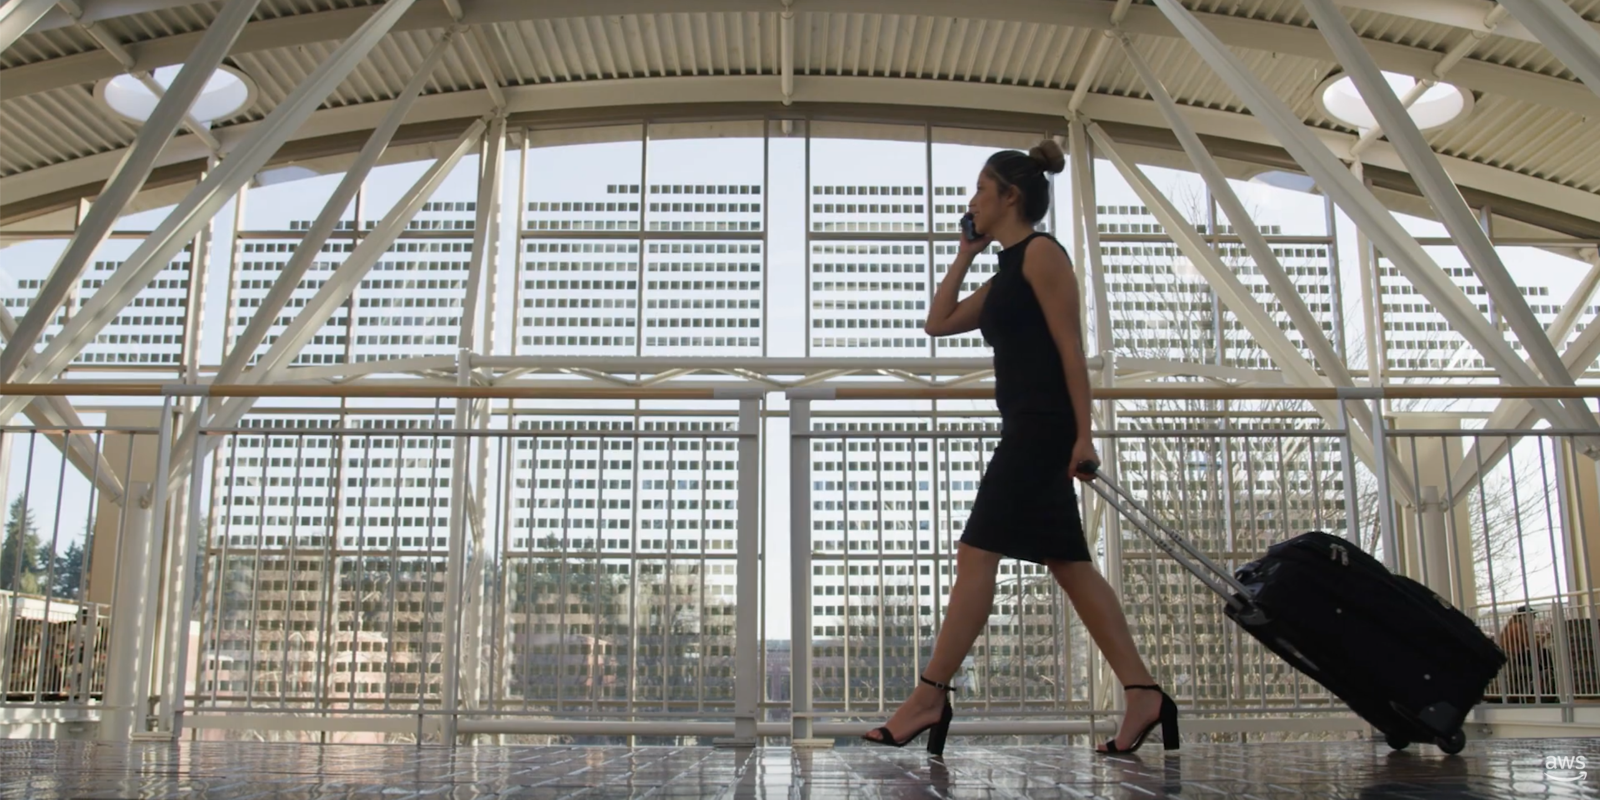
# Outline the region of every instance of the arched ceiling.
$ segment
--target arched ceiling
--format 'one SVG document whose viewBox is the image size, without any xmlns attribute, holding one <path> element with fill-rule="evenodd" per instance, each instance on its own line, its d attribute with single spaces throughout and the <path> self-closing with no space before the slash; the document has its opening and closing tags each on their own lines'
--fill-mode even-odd
<svg viewBox="0 0 1600 800">
<path fill-rule="evenodd" d="M 357 149 L 429 50 L 460 18 L 462 25 L 395 143 L 415 147 L 456 136 L 469 120 L 500 107 L 519 127 L 574 127 L 632 120 L 818 117 L 1057 129 L 1076 89 L 1083 93 L 1081 111 L 1150 147 L 1170 149 L 1164 123 L 1125 57 L 1113 45 L 1098 69 L 1092 57 L 1116 6 L 1109 0 L 793 0 L 792 64 L 785 64 L 780 0 L 416 0 L 396 26 L 281 150 L 274 163 L 334 160 Z M 1348 18 L 1381 68 L 1427 78 L 1446 52 L 1472 38 L 1472 50 L 1445 77 L 1476 96 L 1473 113 L 1426 136 L 1465 193 L 1519 220 L 1564 234 L 1600 239 L 1600 99 L 1512 18 L 1486 32 L 1486 0 L 1339 0 Z M 98 190 L 138 131 L 109 113 L 94 96 L 95 83 L 125 71 L 102 40 L 119 42 L 141 71 L 182 62 L 222 4 L 161 0 L 79 0 L 80 20 L 53 10 L 0 56 L 0 223 L 13 223 L 69 206 Z M 1312 98 L 1318 85 L 1340 68 L 1297 0 L 1187 0 L 1186 4 L 1338 154 L 1347 157 L 1357 133 L 1324 116 Z M 211 129 L 225 154 L 381 4 L 368 0 L 264 0 L 224 62 L 253 78 L 259 89 L 252 107 Z M 1219 156 L 1282 167 L 1293 164 L 1153 5 L 1127 7 L 1120 25 Z M 173 187 L 194 180 L 211 148 L 184 131 L 166 146 L 149 187 Z M 1407 192 L 1403 164 L 1381 140 L 1360 153 L 1383 188 Z M 1600 0 L 1568 0 L 1588 20 L 1600 19 Z"/>
</svg>

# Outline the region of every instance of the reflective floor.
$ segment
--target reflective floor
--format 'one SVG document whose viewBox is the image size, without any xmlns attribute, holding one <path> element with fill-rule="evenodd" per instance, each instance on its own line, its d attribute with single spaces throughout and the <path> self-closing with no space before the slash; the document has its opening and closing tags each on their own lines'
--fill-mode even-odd
<svg viewBox="0 0 1600 800">
<path fill-rule="evenodd" d="M 0 798 L 175 798 L 243 800 L 247 798 L 472 798 L 1063 798 L 1487 798 L 1600 797 L 1600 739 L 1473 741 L 1462 755 L 1448 758 L 1429 746 L 1395 754 L 1380 743 L 1189 745 L 1179 755 L 1105 758 L 1057 747 L 963 747 L 955 739 L 941 762 L 919 751 L 855 746 L 833 750 L 579 747 L 554 746 L 441 748 L 400 745 L 315 745 L 262 743 L 132 744 L 0 740 Z M 1580 757 L 1591 770 L 1547 768 L 1551 759 Z"/>
</svg>

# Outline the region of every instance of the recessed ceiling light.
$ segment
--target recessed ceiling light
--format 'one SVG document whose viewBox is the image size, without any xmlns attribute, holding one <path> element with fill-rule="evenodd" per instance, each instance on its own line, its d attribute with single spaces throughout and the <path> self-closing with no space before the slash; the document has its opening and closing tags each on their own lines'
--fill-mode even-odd
<svg viewBox="0 0 1600 800">
<path fill-rule="evenodd" d="M 1350 77 L 1340 72 L 1323 82 L 1315 94 L 1320 109 L 1329 117 L 1359 130 L 1368 130 L 1378 126 L 1377 120 Z M 1473 103 L 1471 94 L 1447 83 L 1436 83 L 1425 91 L 1408 109 L 1409 114 L 1420 130 L 1426 130 L 1442 126 L 1463 116 L 1471 110 Z M 1417 80 L 1411 76 L 1383 71 L 1383 76 L 1397 97 L 1403 97 L 1416 85 Z"/>
<path fill-rule="evenodd" d="M 189 114 L 203 125 L 235 115 L 253 101 L 255 93 L 253 82 L 236 70 L 224 66 L 215 70 L 189 109 Z M 159 103 L 159 98 L 143 82 L 131 75 L 123 74 L 101 82 L 96 88 L 96 95 L 117 115 L 136 123 L 146 122 Z M 151 74 L 155 81 L 164 88 L 170 87 L 182 68 L 180 64 L 155 69 Z"/>
</svg>

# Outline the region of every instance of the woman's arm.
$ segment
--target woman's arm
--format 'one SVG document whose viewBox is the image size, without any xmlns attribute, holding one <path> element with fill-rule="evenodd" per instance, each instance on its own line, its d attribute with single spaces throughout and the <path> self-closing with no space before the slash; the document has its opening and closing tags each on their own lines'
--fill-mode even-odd
<svg viewBox="0 0 1600 800">
<path fill-rule="evenodd" d="M 1081 334 L 1079 287 L 1068 257 L 1056 243 L 1043 236 L 1029 243 L 1024 259 L 1023 274 L 1035 293 L 1061 357 L 1067 386 L 1077 423 L 1079 447 L 1091 441 L 1091 388 Z"/>
<path fill-rule="evenodd" d="M 942 337 L 968 332 L 978 328 L 983 304 L 989 288 L 988 282 L 966 298 L 958 301 L 960 289 L 975 254 L 964 243 L 962 248 L 948 270 L 933 298 L 924 329 L 927 334 L 934 337 Z"/>
</svg>

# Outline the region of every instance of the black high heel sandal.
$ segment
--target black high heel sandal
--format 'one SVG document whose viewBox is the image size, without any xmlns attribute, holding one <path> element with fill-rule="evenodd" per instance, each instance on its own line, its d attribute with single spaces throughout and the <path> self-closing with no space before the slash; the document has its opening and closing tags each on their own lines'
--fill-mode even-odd
<svg viewBox="0 0 1600 800">
<path fill-rule="evenodd" d="M 870 732 L 880 734 L 882 738 L 874 738 L 869 735 L 861 736 L 866 741 L 882 745 L 902 748 L 917 738 L 924 732 L 931 731 L 926 751 L 932 755 L 941 756 L 953 717 L 953 709 L 947 696 L 955 690 L 946 684 L 933 681 L 923 676 L 918 676 L 921 682 L 944 691 L 946 695 L 940 720 L 910 734 L 903 740 L 896 740 L 893 734 L 887 726 L 881 726 Z"/>
<path fill-rule="evenodd" d="M 1104 751 L 1095 751 L 1102 754 L 1134 753 L 1139 750 L 1147 736 L 1159 723 L 1162 729 L 1162 742 L 1164 750 L 1176 750 L 1180 745 L 1177 704 L 1157 685 L 1130 685 L 1124 687 L 1124 691 L 1137 689 L 1158 691 L 1162 696 L 1159 717 L 1144 728 L 1127 749 L 1118 748 L 1115 737 L 1106 741 Z"/>
</svg>

